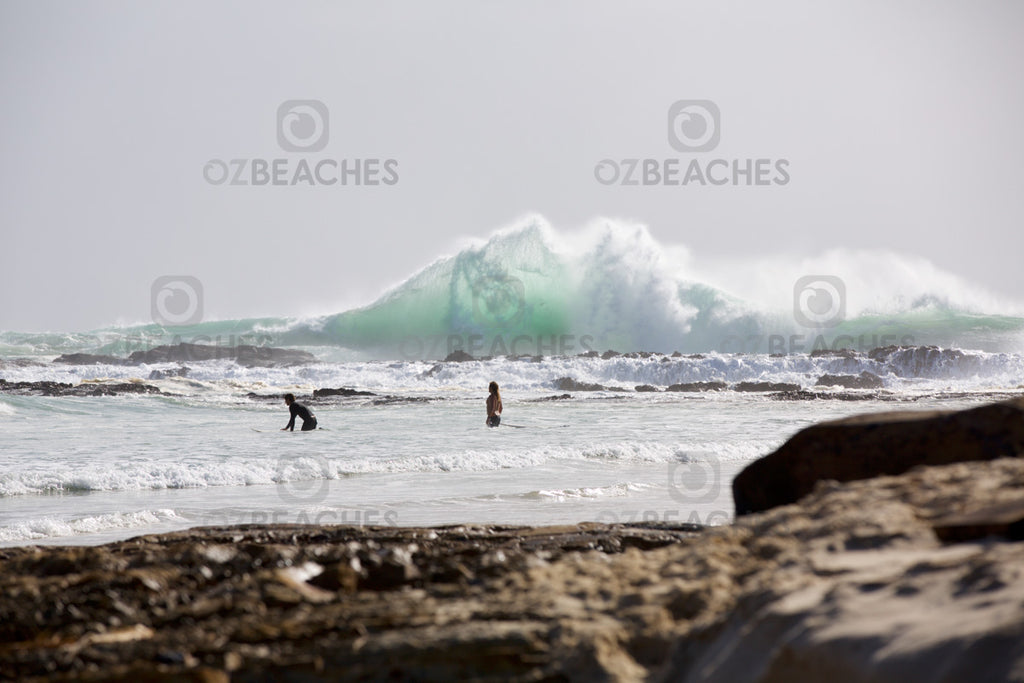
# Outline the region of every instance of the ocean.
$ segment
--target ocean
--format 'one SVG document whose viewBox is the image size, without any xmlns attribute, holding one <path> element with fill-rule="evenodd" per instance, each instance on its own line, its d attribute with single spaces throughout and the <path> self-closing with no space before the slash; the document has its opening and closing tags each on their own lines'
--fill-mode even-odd
<svg viewBox="0 0 1024 683">
<path fill-rule="evenodd" d="M 0 394 L 0 545 L 100 543 L 147 533 L 223 524 L 295 523 L 416 526 L 479 523 L 528 524 L 655 521 L 724 524 L 732 520 L 731 480 L 746 464 L 774 450 L 803 426 L 852 414 L 897 409 L 957 409 L 1024 392 L 1024 318 L 1002 307 L 986 312 L 984 300 L 939 287 L 890 300 L 863 293 L 863 278 L 845 273 L 784 278 L 785 306 L 757 305 L 708 282 L 683 278 L 663 250 L 635 229 L 611 228 L 580 248 L 562 250 L 548 228 L 530 224 L 438 260 L 364 307 L 312 319 L 191 320 L 187 279 L 162 299 L 164 320 L 78 332 L 0 332 L 0 377 L 9 384 Z M 125 383 L 155 387 L 158 393 L 46 396 L 30 389 L 10 390 L 15 383 L 63 382 L 103 388 Z M 126 362 L 130 354 L 181 342 L 216 346 L 220 358 Z M 289 415 L 280 396 L 290 391 L 315 411 L 322 430 L 282 432 Z M 308 352 L 309 362 L 253 362 L 243 355 L 248 346 Z M 495 430 L 484 426 L 488 382 L 499 382 L 504 402 L 503 425 Z M 346 388 L 362 394 L 314 396 L 316 390 Z M 65 361 L 74 353 L 95 354 L 95 358 Z"/>
</svg>

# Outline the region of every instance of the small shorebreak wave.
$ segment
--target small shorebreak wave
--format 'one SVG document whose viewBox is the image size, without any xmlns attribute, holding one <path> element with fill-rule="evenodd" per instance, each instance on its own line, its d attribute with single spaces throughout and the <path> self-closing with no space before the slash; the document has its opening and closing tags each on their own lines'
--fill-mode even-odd
<svg viewBox="0 0 1024 683">
<path fill-rule="evenodd" d="M 215 463 L 155 463 L 151 465 L 112 463 L 79 468 L 75 471 L 40 474 L 36 472 L 7 473 L 0 477 L 0 498 L 16 496 L 101 491 L 120 491 L 264 485 L 279 485 L 286 493 L 292 488 L 301 488 L 303 482 L 333 480 L 355 475 L 435 472 L 481 472 L 511 469 L 528 469 L 560 461 L 613 461 L 643 463 L 667 463 L 702 457 L 740 461 L 756 457 L 761 445 L 752 443 L 747 447 L 737 448 L 711 444 L 669 444 L 634 442 L 622 442 L 579 446 L 547 446 L 518 451 L 493 450 L 489 451 L 463 450 L 432 455 L 389 458 L 309 456 L 281 461 L 249 459 Z"/>
</svg>

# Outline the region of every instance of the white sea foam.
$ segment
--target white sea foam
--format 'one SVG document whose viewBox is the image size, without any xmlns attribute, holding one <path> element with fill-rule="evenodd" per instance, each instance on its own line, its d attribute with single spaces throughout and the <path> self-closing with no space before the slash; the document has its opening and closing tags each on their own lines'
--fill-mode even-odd
<svg viewBox="0 0 1024 683">
<path fill-rule="evenodd" d="M 228 461 L 124 463 L 113 460 L 105 463 L 78 465 L 71 469 L 37 468 L 30 471 L 0 474 L 0 498 L 23 495 L 97 491 L 129 491 L 267 485 L 337 479 L 348 475 L 405 473 L 480 472 L 538 467 L 558 461 L 583 461 L 629 463 L 663 463 L 688 460 L 744 461 L 756 457 L 762 445 L 755 443 L 732 445 L 708 443 L 682 444 L 649 443 L 637 441 L 573 446 L 544 446 L 519 450 L 451 449 L 441 453 L 394 458 L 315 455 L 261 460 L 248 458 Z"/>
<path fill-rule="evenodd" d="M 492 380 L 514 391 L 555 391 L 557 379 L 567 377 L 582 382 L 629 389 L 645 383 L 663 388 L 673 384 L 716 381 L 731 384 L 746 381 L 787 382 L 811 388 L 823 374 L 856 375 L 867 371 L 880 377 L 886 388 L 894 391 L 919 386 L 921 381 L 936 380 L 962 390 L 998 387 L 1016 388 L 1024 377 L 1024 356 L 1008 353 L 970 352 L 907 352 L 876 361 L 862 354 L 855 357 L 825 356 L 710 353 L 689 357 L 654 356 L 646 358 L 620 356 L 606 360 L 579 356 L 547 357 L 539 361 L 500 358 L 459 363 L 439 363 L 419 361 L 316 363 L 298 367 L 246 368 L 227 360 L 190 363 L 187 376 L 148 380 L 149 373 L 175 371 L 180 364 L 170 363 L 139 366 L 28 366 L 6 370 L 8 381 L 110 382 L 139 381 L 154 385 L 169 394 L 211 401 L 236 402 L 250 392 L 269 394 L 290 391 L 300 393 L 326 387 L 347 387 L 383 393 L 442 393 L 452 391 L 478 391 Z"/>
<path fill-rule="evenodd" d="M 24 521 L 0 527 L 0 543 L 8 544 L 22 542 L 37 541 L 50 538 L 67 537 L 96 534 L 118 530 L 126 530 L 149 527 L 154 525 L 179 520 L 178 515 L 171 509 L 158 509 L 130 512 L 101 514 L 97 515 L 67 518 L 48 516 Z"/>
<path fill-rule="evenodd" d="M 566 500 L 571 499 L 596 499 L 626 496 L 653 488 L 653 484 L 638 482 L 627 482 L 605 486 L 541 490 L 521 495 L 527 498 L 534 497 L 544 499 Z"/>
</svg>

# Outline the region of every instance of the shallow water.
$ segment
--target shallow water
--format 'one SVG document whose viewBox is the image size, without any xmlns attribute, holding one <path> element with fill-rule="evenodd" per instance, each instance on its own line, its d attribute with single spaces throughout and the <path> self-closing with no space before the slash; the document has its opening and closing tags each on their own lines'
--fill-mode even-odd
<svg viewBox="0 0 1024 683">
<path fill-rule="evenodd" d="M 552 391 L 505 392 L 504 427 L 485 428 L 484 393 L 455 386 L 427 400 L 420 392 L 392 392 L 407 399 L 376 406 L 367 398 L 313 406 L 323 430 L 308 433 L 279 431 L 289 417 L 282 402 L 249 400 L 237 393 L 187 396 L 39 397 L 0 395 L 0 544 L 53 543 L 99 543 L 146 533 L 206 525 L 267 522 L 420 525 L 467 523 L 553 524 L 586 521 L 687 521 L 708 524 L 726 523 L 732 518 L 731 480 L 744 465 L 769 452 L 802 427 L 831 418 L 880 410 L 966 407 L 991 400 L 985 393 L 905 401 L 778 401 L 763 395 L 732 392 L 693 394 L 581 393 L 571 400 L 536 401 Z"/>
</svg>

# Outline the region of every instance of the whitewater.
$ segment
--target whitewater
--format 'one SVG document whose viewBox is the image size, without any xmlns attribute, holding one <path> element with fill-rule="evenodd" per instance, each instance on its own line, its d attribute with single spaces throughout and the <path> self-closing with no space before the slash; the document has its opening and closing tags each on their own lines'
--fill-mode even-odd
<svg viewBox="0 0 1024 683">
<path fill-rule="evenodd" d="M 855 413 L 900 409 L 961 408 L 1024 392 L 1023 309 L 916 258 L 881 252 L 835 250 L 815 257 L 704 264 L 681 245 L 663 246 L 644 227 L 604 220 L 578 233 L 559 232 L 537 217 L 529 217 L 483 241 L 468 241 L 361 307 L 305 320 L 285 317 L 116 326 L 79 332 L 0 332 L 0 522 L 0 544 L 96 543 L 145 533 L 207 525 L 278 522 L 412 525 L 486 522 L 537 524 L 649 520 L 722 524 L 732 517 L 730 482 L 741 467 L 777 447 L 802 426 Z M 212 345 L 223 351 L 214 359 L 132 363 L 130 353 L 183 342 Z M 280 432 L 289 417 L 280 396 L 289 391 L 313 409 L 325 430 L 309 433 Z M 304 363 L 248 363 L 237 351 L 244 345 L 306 351 L 315 359 Z M 94 387 L 145 386 L 148 393 L 43 396 L 40 382 Z M 492 380 L 503 388 L 505 428 L 484 427 L 486 386 Z M 189 293 L 168 292 L 171 303 Z"/>
</svg>

